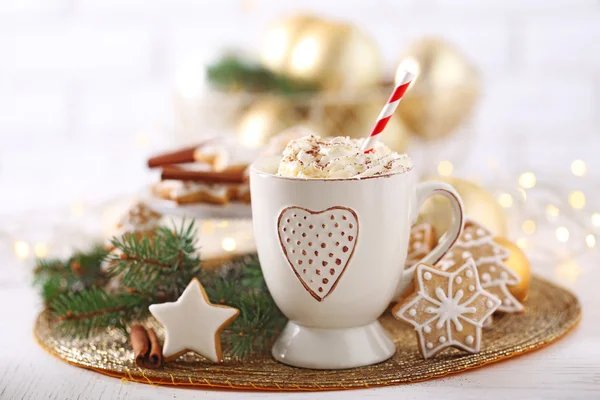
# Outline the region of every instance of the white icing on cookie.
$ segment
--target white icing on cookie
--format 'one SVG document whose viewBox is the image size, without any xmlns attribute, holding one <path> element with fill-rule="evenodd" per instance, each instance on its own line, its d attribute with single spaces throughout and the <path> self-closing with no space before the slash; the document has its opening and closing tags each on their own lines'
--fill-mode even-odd
<svg viewBox="0 0 600 400">
<path fill-rule="evenodd" d="M 467 219 L 465 226 L 465 232 L 459 239 L 455 245 L 454 252 L 459 251 L 462 258 L 470 256 L 476 257 L 475 262 L 478 268 L 483 288 L 492 290 L 493 287 L 497 287 L 504 286 L 504 289 L 494 289 L 493 293 L 497 295 L 503 302 L 497 310 L 505 312 L 515 312 L 524 310 L 524 307 L 511 295 L 506 287 L 508 285 L 517 285 L 520 281 L 520 277 L 505 264 L 504 260 L 508 259 L 511 253 L 493 240 L 493 236 L 489 231 L 479 224 L 471 219 Z M 449 270 L 462 261 L 456 257 L 452 252 L 448 252 L 446 256 L 436 265 L 443 270 Z"/>
<path fill-rule="evenodd" d="M 418 265 L 415 272 L 416 282 L 416 293 L 393 309 L 393 314 L 397 318 L 411 323 L 417 332 L 421 351 L 425 358 L 429 358 L 446 347 L 457 347 L 470 352 L 478 352 L 480 348 L 480 339 L 483 322 L 494 313 L 501 302 L 482 288 L 478 277 L 476 265 L 472 259 L 468 259 L 464 265 L 454 271 L 442 271 L 423 264 Z M 463 336 L 464 329 L 468 332 L 475 332 L 475 338 L 472 334 Z M 429 280 L 424 277 L 427 272 L 432 276 Z"/>
</svg>

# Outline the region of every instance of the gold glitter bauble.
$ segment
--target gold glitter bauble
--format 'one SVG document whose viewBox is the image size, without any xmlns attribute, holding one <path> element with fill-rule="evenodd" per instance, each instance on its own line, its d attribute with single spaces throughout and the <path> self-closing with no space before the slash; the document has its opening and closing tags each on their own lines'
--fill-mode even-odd
<svg viewBox="0 0 600 400">
<path fill-rule="evenodd" d="M 580 321 L 581 309 L 576 297 L 568 291 L 535 277 L 532 281 L 527 311 L 522 314 L 506 314 L 495 317 L 493 326 L 483 334 L 481 346 L 482 350 L 479 354 L 465 354 L 456 349 L 451 349 L 425 361 L 420 355 L 412 327 L 395 320 L 388 311 L 379 320 L 396 344 L 397 351 L 390 360 L 372 366 L 340 370 L 314 370 L 290 367 L 277 362 L 269 355 L 253 356 L 245 361 L 233 360 L 226 356 L 223 364 L 212 363 L 192 353 L 188 353 L 156 370 L 143 369 L 135 366 L 127 337 L 117 328 L 109 329 L 88 339 L 75 339 L 60 335 L 56 328 L 57 322 L 48 311 L 42 312 L 35 323 L 34 334 L 41 346 L 53 355 L 69 363 L 118 378 L 148 384 L 193 387 L 200 389 L 216 388 L 252 390 L 307 391 L 354 389 L 413 383 L 461 372 L 480 367 L 541 348 L 559 339 L 573 328 Z M 144 324 L 155 327 L 159 336 L 163 338 L 163 330 L 152 319 Z"/>
<path fill-rule="evenodd" d="M 322 136 L 348 136 L 352 138 L 365 138 L 372 128 L 381 110 L 381 105 L 385 103 L 386 99 L 381 99 L 381 102 L 366 103 L 353 105 L 341 105 L 325 106 L 323 112 L 324 116 Z M 406 152 L 409 140 L 409 132 L 405 126 L 399 118 L 396 116 L 390 119 L 380 140 L 393 150 L 400 153 Z"/>
<path fill-rule="evenodd" d="M 457 191 L 461 197 L 463 202 L 465 215 L 475 220 L 491 231 L 494 235 L 501 236 L 506 236 L 507 232 L 507 219 L 504 210 L 498 203 L 492 194 L 473 182 L 463 179 L 455 177 L 436 177 L 431 180 L 439 180 L 447 183 L 453 186 Z M 438 239 L 447 231 L 451 221 L 452 215 L 450 210 L 450 206 L 447 199 L 441 196 L 435 196 L 428 199 L 421 208 L 418 220 L 419 223 L 429 223 L 433 225 Z"/>
<path fill-rule="evenodd" d="M 283 98 L 274 96 L 262 98 L 254 102 L 246 111 L 242 113 L 236 129 L 236 136 L 238 141 L 243 145 L 251 147 L 259 147 L 266 144 L 271 137 L 292 126 L 296 125 L 304 119 L 291 102 Z"/>
<path fill-rule="evenodd" d="M 382 62 L 380 53 L 374 42 L 363 32 L 351 25 L 311 15 L 300 14 L 278 20 L 269 27 L 264 35 L 261 46 L 260 57 L 263 64 L 274 71 L 294 79 L 315 83 L 325 90 L 354 89 L 375 86 L 382 79 Z"/>
<path fill-rule="evenodd" d="M 505 238 L 501 237 L 495 237 L 494 241 L 509 251 L 510 254 L 509 259 L 504 261 L 505 265 L 507 266 L 521 278 L 520 284 L 514 285 L 507 285 L 507 287 L 514 297 L 521 302 L 525 301 L 528 295 L 531 279 L 531 275 L 530 262 L 525 254 L 516 244 Z"/>
<path fill-rule="evenodd" d="M 407 69 L 417 75 L 413 82 L 404 96 L 398 109 L 398 113 L 409 128 L 417 135 L 426 139 L 437 139 L 448 135 L 452 132 L 469 117 L 479 96 L 481 84 L 479 74 L 475 67 L 455 48 L 442 40 L 431 38 L 418 40 L 408 47 L 402 57 L 397 71 Z"/>
</svg>

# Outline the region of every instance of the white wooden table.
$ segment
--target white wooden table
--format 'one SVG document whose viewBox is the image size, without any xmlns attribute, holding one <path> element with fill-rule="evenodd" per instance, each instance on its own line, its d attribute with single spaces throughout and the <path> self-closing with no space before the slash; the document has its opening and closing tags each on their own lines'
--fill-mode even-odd
<svg viewBox="0 0 600 400">
<path fill-rule="evenodd" d="M 560 341 L 539 351 L 469 372 L 436 380 L 403 386 L 338 392 L 312 393 L 265 393 L 197 390 L 150 386 L 112 378 L 69 365 L 49 355 L 36 344 L 32 335 L 32 325 L 41 305 L 37 295 L 30 285 L 30 264 L 17 260 L 11 248 L 12 244 L 0 238 L 0 335 L 2 342 L 0 349 L 0 399 L 189 399 L 200 398 L 223 399 L 276 398 L 308 398 L 354 399 L 373 398 L 414 399 L 546 399 L 600 399 L 600 261 L 597 253 L 591 252 L 577 260 L 577 266 L 561 269 L 548 265 L 534 265 L 535 271 L 576 291 L 583 304 L 583 320 L 577 328 Z"/>
</svg>

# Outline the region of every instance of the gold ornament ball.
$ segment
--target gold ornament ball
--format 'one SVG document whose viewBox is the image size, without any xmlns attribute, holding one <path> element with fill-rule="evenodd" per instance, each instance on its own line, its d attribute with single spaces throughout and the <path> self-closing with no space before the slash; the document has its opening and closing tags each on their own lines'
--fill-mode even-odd
<svg viewBox="0 0 600 400">
<path fill-rule="evenodd" d="M 298 124 L 303 121 L 303 116 L 299 113 L 291 102 L 279 97 L 267 97 L 255 101 L 241 116 L 237 124 L 236 133 L 237 140 L 240 144 L 252 147 L 259 147 L 267 144 L 271 137 L 290 127 Z"/>
<path fill-rule="evenodd" d="M 352 138 L 365 138 L 372 128 L 381 110 L 381 104 L 385 104 L 385 98 L 381 102 L 367 103 L 352 105 L 337 105 L 325 106 L 323 110 L 323 131 L 317 133 L 323 136 L 348 136 Z M 394 151 L 401 153 L 405 153 L 409 143 L 409 131 L 398 117 L 394 116 L 389 121 L 382 135 L 380 140 Z"/>
<path fill-rule="evenodd" d="M 492 194 L 473 182 L 463 179 L 455 177 L 436 177 L 429 180 L 437 180 L 445 182 L 454 187 L 462 199 L 463 203 L 465 216 L 472 218 L 484 226 L 497 236 L 506 236 L 507 232 L 507 221 L 505 213 Z M 435 227 L 436 237 L 439 239 L 448 229 L 450 225 L 452 217 L 449 204 L 447 199 L 441 196 L 433 196 L 426 201 L 420 211 L 418 223 L 430 223 Z"/>
<path fill-rule="evenodd" d="M 434 38 L 426 38 L 415 42 L 407 48 L 401 59 L 397 70 L 399 74 L 405 68 L 417 75 L 404 96 L 401 104 L 398 109 L 398 113 L 413 133 L 425 139 L 438 139 L 449 135 L 454 131 L 469 117 L 480 94 L 481 86 L 480 77 L 476 68 L 453 46 L 441 40 Z"/>
<path fill-rule="evenodd" d="M 503 237 L 494 237 L 495 242 L 509 251 L 510 255 L 508 259 L 503 262 L 522 279 L 518 285 L 507 285 L 507 287 L 514 297 L 521 302 L 527 299 L 531 278 L 531 274 L 530 263 L 525 254 L 516 244 Z"/>
<path fill-rule="evenodd" d="M 382 80 L 382 59 L 379 50 L 371 38 L 357 28 L 351 25 L 306 14 L 298 14 L 276 21 L 265 31 L 260 48 L 260 58 L 262 63 L 273 71 L 295 79 L 314 83 L 326 90 L 355 89 L 375 86 Z"/>
</svg>

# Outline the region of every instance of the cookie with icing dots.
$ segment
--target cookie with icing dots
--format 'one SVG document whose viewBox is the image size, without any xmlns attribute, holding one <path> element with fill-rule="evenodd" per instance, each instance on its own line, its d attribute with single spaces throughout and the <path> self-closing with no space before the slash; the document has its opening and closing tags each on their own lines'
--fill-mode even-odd
<svg viewBox="0 0 600 400">
<path fill-rule="evenodd" d="M 408 249 L 407 259 L 405 263 L 405 267 L 408 268 L 416 264 L 428 254 L 432 251 L 436 244 L 435 230 L 432 224 L 425 223 L 416 225 L 411 228 Z"/>
<path fill-rule="evenodd" d="M 112 236 L 119 237 L 128 234 L 136 236 L 136 238 L 141 239 L 144 237 L 151 237 L 155 234 L 156 230 L 160 225 L 163 215 L 154 211 L 142 202 L 137 202 L 132 205 L 121 217 L 116 225 Z M 109 252 L 115 249 L 115 248 L 110 239 L 106 241 L 105 246 Z"/>
<path fill-rule="evenodd" d="M 440 269 L 447 270 L 463 263 L 467 258 L 473 258 L 477 267 L 482 287 L 490 292 L 502 301 L 498 311 L 510 313 L 523 311 L 524 307 L 510 292 L 506 286 L 517 285 L 520 281 L 520 277 L 503 262 L 511 256 L 506 249 L 494 241 L 492 233 L 476 221 L 469 219 L 465 222 L 464 231 L 456 243 L 437 264 Z"/>
<path fill-rule="evenodd" d="M 478 270 L 472 258 L 468 258 L 463 264 L 445 271 L 428 264 L 419 264 L 416 269 L 414 279 L 415 291 L 393 308 L 392 313 L 398 319 L 413 325 L 417 334 L 419 350 L 425 359 L 430 358 L 446 348 L 453 347 L 458 348 L 470 353 L 480 352 L 483 323 L 500 307 L 501 301 L 483 288 L 480 282 Z"/>
</svg>

